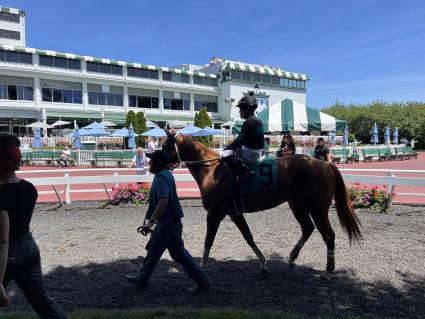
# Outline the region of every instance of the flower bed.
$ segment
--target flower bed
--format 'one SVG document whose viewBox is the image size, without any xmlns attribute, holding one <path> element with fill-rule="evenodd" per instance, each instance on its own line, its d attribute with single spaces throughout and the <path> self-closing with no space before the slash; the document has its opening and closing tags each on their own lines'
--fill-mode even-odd
<svg viewBox="0 0 425 319">
<path fill-rule="evenodd" d="M 391 200 L 396 194 L 394 192 L 390 195 L 387 194 L 386 186 L 380 187 L 376 186 L 370 187 L 356 183 L 348 187 L 347 190 L 350 199 L 352 203 L 353 208 L 366 208 L 372 211 L 379 212 L 385 212 L 389 207 Z"/>
<path fill-rule="evenodd" d="M 112 187 L 112 193 L 111 200 L 107 203 L 110 205 L 116 205 L 128 203 L 131 204 L 140 205 L 148 203 L 149 197 L 150 185 L 146 183 L 142 183 L 137 185 L 129 184 L 128 183 L 127 187 Z"/>
</svg>

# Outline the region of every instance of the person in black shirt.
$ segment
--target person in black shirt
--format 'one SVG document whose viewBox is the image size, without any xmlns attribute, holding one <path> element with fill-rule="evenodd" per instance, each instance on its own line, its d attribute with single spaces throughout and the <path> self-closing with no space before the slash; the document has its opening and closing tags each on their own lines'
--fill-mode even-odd
<svg viewBox="0 0 425 319">
<path fill-rule="evenodd" d="M 19 169 L 21 159 L 20 142 L 16 135 L 5 133 L 0 133 L 0 307 L 7 307 L 12 302 L 5 290 L 10 281 L 14 280 L 21 289 L 38 315 L 42 318 L 66 318 L 66 316 L 56 303 L 48 297 L 43 283 L 39 249 L 31 234 L 29 226 L 38 195 L 37 191 L 31 183 L 17 177 L 15 171 Z"/>
<path fill-rule="evenodd" d="M 244 212 L 245 211 L 243 202 L 241 198 L 240 179 L 253 174 L 248 167 L 260 160 L 264 146 L 264 135 L 263 126 L 261 120 L 257 119 L 254 112 L 258 106 L 256 99 L 254 96 L 254 92 L 250 92 L 249 95 L 242 97 L 238 103 L 239 111 L 241 118 L 245 120 L 242 126 L 241 131 L 235 140 L 231 144 L 227 146 L 223 152 L 223 162 L 227 163 L 229 168 L 229 186 L 230 193 L 229 199 L 232 199 L 233 204 L 230 204 L 236 213 Z"/>
<path fill-rule="evenodd" d="M 253 94 L 255 92 L 250 92 L 248 96 L 241 98 L 237 106 L 238 107 L 241 118 L 245 120 L 242 126 L 241 131 L 235 140 L 229 145 L 225 149 L 223 153 L 223 157 L 234 155 L 241 159 L 248 166 L 258 161 L 262 153 L 264 146 L 264 135 L 263 126 L 261 120 L 257 119 L 254 112 L 258 106 L 256 99 Z"/>
<path fill-rule="evenodd" d="M 330 154 L 329 147 L 326 145 L 325 144 L 324 139 L 320 137 L 317 141 L 317 145 L 315 146 L 314 153 L 314 157 L 321 160 L 325 161 L 329 161 L 329 152 Z"/>
</svg>

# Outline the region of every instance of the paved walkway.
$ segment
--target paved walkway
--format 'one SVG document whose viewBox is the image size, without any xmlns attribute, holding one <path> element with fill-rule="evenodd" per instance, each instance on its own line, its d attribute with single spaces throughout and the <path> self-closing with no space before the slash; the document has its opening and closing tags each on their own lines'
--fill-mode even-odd
<svg viewBox="0 0 425 319">
<path fill-rule="evenodd" d="M 415 170 L 425 170 L 425 152 L 420 152 L 418 159 L 414 159 L 402 161 L 376 162 L 369 163 L 341 164 L 336 165 L 341 169 L 343 168 L 374 169 L 392 169 Z M 57 177 L 64 176 L 64 172 L 56 172 L 60 169 L 56 167 L 21 167 L 21 171 L 42 170 L 48 170 L 48 173 L 21 173 L 20 176 L 25 178 L 36 177 L 48 177 L 46 176 Z M 196 182 L 177 182 L 177 188 L 182 190 L 178 191 L 179 197 L 199 197 L 200 195 Z M 105 200 L 108 198 L 104 190 L 97 192 L 75 193 L 71 194 L 72 201 L 97 200 Z M 96 176 L 113 174 L 114 168 L 107 171 L 103 170 L 95 171 L 87 171 L 73 172 L 76 168 L 69 168 L 70 176 Z M 401 196 L 395 196 L 394 203 L 412 203 L 425 205 L 425 197 Z M 401 187 L 397 186 L 394 191 L 401 193 L 425 193 L 425 189 L 417 187 Z M 72 185 L 72 190 L 91 189 L 101 189 L 102 185 L 97 184 Z M 40 195 L 38 201 L 41 202 L 52 202 L 57 200 L 53 193 L 48 195 Z M 405 174 L 397 173 L 396 176 L 414 177 L 421 178 L 425 178 L 425 174 Z M 49 191 L 54 190 L 49 186 L 37 186 L 38 191 Z M 124 171 L 119 172 L 120 175 L 130 175 L 135 174 L 135 170 Z M 383 173 L 377 173 L 357 172 L 354 174 L 375 175 L 386 175 Z M 107 187 L 110 191 L 113 185 L 107 183 Z M 63 191 L 64 186 L 58 188 Z M 64 193 L 62 197 L 64 200 Z M 78 167 L 80 170 L 82 167 Z"/>
</svg>

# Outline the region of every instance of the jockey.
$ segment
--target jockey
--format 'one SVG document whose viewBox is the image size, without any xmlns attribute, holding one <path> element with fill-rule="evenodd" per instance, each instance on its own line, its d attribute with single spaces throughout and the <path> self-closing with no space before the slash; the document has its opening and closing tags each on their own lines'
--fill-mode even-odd
<svg viewBox="0 0 425 319">
<path fill-rule="evenodd" d="M 245 212 L 243 201 L 241 197 L 240 179 L 250 175 L 249 166 L 260 160 L 264 146 L 264 135 L 262 122 L 256 118 L 254 112 L 258 105 L 254 96 L 254 92 L 250 92 L 248 96 L 244 96 L 238 103 L 240 117 L 245 119 L 240 133 L 237 137 L 231 144 L 227 146 L 223 152 L 223 162 L 227 163 L 230 170 L 229 178 L 230 190 L 230 198 L 236 214 Z"/>
<path fill-rule="evenodd" d="M 256 99 L 254 96 L 254 92 L 250 92 L 248 96 L 244 96 L 238 103 L 240 117 L 245 119 L 240 133 L 232 143 L 226 147 L 223 153 L 223 157 L 227 162 L 226 157 L 233 155 L 239 159 L 248 166 L 256 162 L 260 159 L 264 145 L 264 135 L 263 126 L 261 120 L 257 119 L 254 112 L 258 106 Z"/>
</svg>

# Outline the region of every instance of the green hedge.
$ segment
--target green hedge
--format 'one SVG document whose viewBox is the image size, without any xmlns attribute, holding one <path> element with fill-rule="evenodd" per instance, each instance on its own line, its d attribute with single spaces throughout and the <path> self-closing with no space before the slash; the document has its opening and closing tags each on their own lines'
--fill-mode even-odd
<svg viewBox="0 0 425 319">
<path fill-rule="evenodd" d="M 355 134 L 356 139 L 366 144 L 370 142 L 370 132 L 373 125 L 376 121 L 379 129 L 379 137 L 381 144 L 383 141 L 385 126 L 389 125 L 391 129 L 391 140 L 394 127 L 397 127 L 399 132 L 399 140 L 405 136 L 409 141 L 413 138 L 417 141 L 415 148 L 425 149 L 425 103 L 419 102 L 409 102 L 403 103 L 376 101 L 369 104 L 349 104 L 337 103 L 327 108 L 322 109 L 321 111 L 334 117 L 346 120 L 348 123 L 350 132 Z"/>
</svg>

